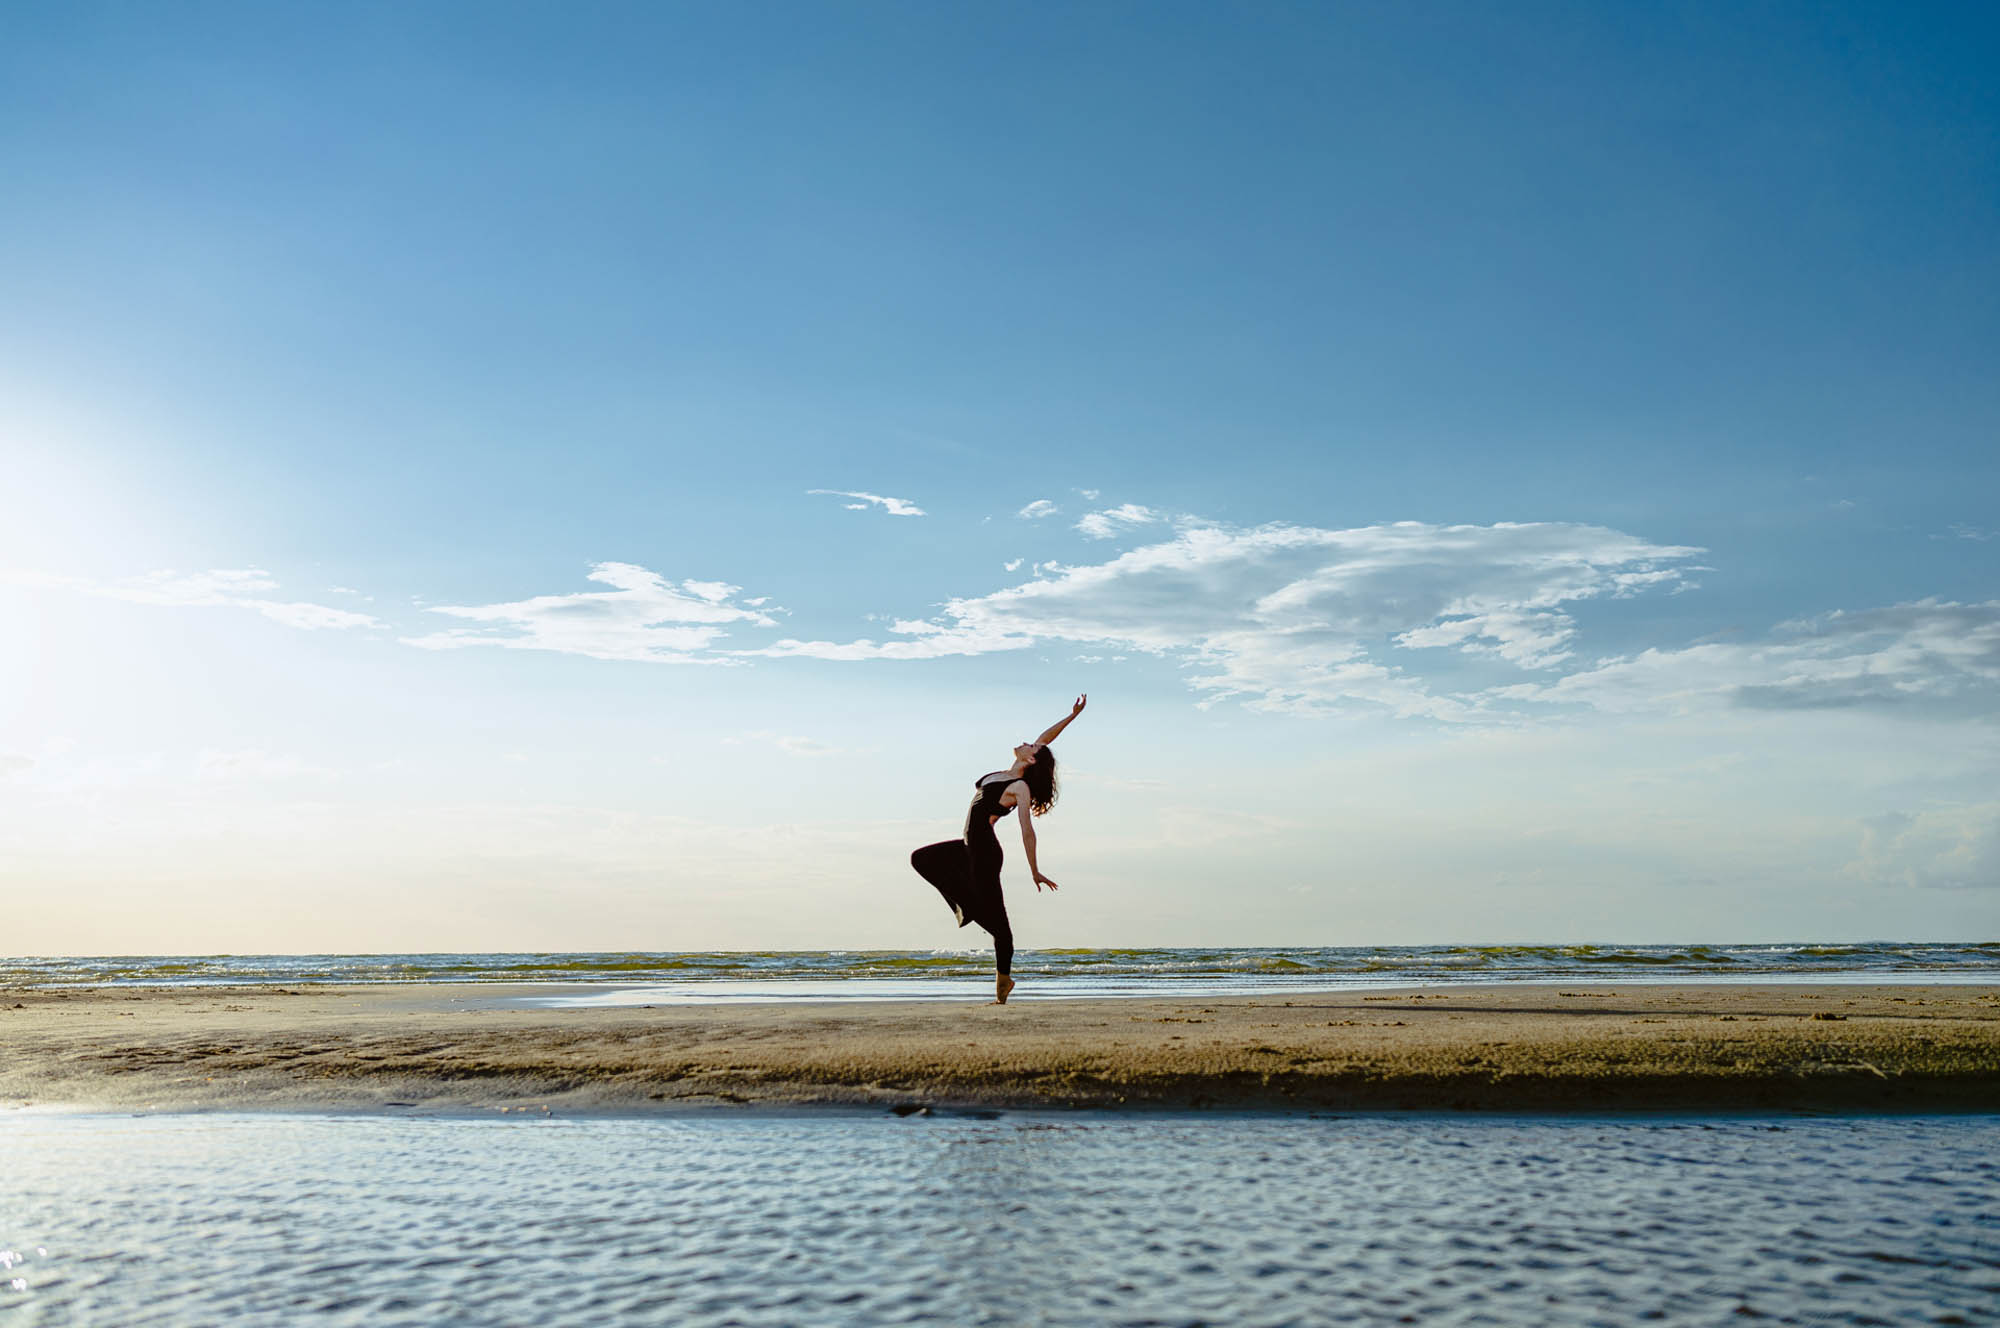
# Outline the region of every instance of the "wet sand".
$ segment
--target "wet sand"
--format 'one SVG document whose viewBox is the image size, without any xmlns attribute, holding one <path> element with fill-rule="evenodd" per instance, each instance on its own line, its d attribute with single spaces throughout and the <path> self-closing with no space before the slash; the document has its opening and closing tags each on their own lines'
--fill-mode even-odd
<svg viewBox="0 0 2000 1328">
<path fill-rule="evenodd" d="M 0 990 L 0 1106 L 184 1109 L 644 1111 L 721 1104 L 1011 1107 L 1576 1110 L 1683 1109 L 2000 1110 L 2000 987 L 1488 985 L 1259 998 L 1034 1001 L 1024 988 L 1006 1008 L 944 1002 L 549 1009 L 520 1003 L 562 988 L 502 984 Z"/>
</svg>

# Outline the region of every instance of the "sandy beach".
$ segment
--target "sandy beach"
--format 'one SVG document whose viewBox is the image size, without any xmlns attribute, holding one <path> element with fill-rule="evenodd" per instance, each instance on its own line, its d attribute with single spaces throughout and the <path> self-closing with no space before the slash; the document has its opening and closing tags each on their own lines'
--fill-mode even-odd
<svg viewBox="0 0 2000 1328">
<path fill-rule="evenodd" d="M 559 988 L 471 985 L 10 990 L 0 994 L 0 1102 L 10 1107 L 65 1106 L 129 1109 L 638 1110 L 721 1104 L 1254 1109 L 2000 1109 L 2000 987 L 1499 985 L 1259 999 L 1018 1001 L 1004 1008 L 939 1002 L 550 1009 L 523 1003 Z"/>
</svg>

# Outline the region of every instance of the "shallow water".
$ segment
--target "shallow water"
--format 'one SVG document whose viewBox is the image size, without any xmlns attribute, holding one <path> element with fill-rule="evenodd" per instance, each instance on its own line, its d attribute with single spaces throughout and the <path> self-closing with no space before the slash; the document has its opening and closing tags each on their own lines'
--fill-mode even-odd
<svg viewBox="0 0 2000 1328">
<path fill-rule="evenodd" d="M 0 1323 L 27 1325 L 944 1324 L 1625 1323 L 1989 1323 L 2000 1297 L 2000 1117 L 1663 1119 L 1141 1116 L 896 1117 L 872 1113 L 551 1120 L 289 1116 L 70 1116 L 15 1113 L 0 1121 Z"/>
<path fill-rule="evenodd" d="M 1849 944 L 1562 945 L 1057 949 L 1018 951 L 1015 968 L 1027 992 L 1046 996 L 1279 994 L 1356 988 L 1489 981 L 1640 981 L 2000 983 L 2000 943 L 1874 941 Z M 0 984 L 40 986 L 356 982 L 559 982 L 567 984 L 641 984 L 646 993 L 634 1003 L 791 999 L 960 999 L 991 977 L 991 948 L 984 945 L 927 951 L 620 952 L 616 953 L 128 956 L 0 958 Z"/>
<path fill-rule="evenodd" d="M 820 979 L 769 978 L 651 983 L 596 982 L 585 985 L 548 984 L 549 992 L 511 997 L 519 1005 L 549 1008 L 591 1008 L 784 1003 L 794 1001 L 857 1003 L 900 1001 L 980 1002 L 992 996 L 993 975 L 990 968 L 973 976 Z M 1463 985 L 1485 979 L 1437 977 L 1382 979 L 1309 974 L 1239 977 L 1101 977 L 1071 974 L 1045 975 L 1017 965 L 1014 972 L 1020 983 L 1009 999 L 1018 1001 L 1120 998 L 1164 998 L 1192 1000 L 1231 996 L 1291 997 L 1349 991 Z M 2000 972 L 1863 973 L 1820 972 L 1796 974 L 1732 974 L 1725 978 L 1679 974 L 1591 974 L 1582 980 L 1591 986 L 1739 984 L 1832 985 L 2000 985 Z M 1543 985 L 1566 985 L 1562 978 L 1513 979 Z"/>
</svg>

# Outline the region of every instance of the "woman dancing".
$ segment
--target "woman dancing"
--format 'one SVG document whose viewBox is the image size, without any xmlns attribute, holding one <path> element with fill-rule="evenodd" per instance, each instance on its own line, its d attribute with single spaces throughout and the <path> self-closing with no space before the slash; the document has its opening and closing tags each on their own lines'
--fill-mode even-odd
<svg viewBox="0 0 2000 1328">
<path fill-rule="evenodd" d="M 996 1004 L 1005 1004 L 1016 982 L 1010 975 L 1013 941 L 1000 880 L 1003 854 L 993 828 L 999 818 L 1022 806 L 1030 810 L 1018 817 L 1028 864 L 1038 892 L 1045 886 L 1053 892 L 1058 885 L 1039 870 L 1036 857 L 1036 837 L 1031 818 L 1045 814 L 1057 798 L 1056 759 L 1049 745 L 1084 710 L 1088 696 L 1078 696 L 1069 715 L 1042 733 L 1039 739 L 1014 747 L 1014 762 L 1007 770 L 988 773 L 975 781 L 976 792 L 968 812 L 963 838 L 926 845 L 911 853 L 912 866 L 941 893 L 962 927 L 975 921 L 993 936 L 996 958 Z"/>
</svg>

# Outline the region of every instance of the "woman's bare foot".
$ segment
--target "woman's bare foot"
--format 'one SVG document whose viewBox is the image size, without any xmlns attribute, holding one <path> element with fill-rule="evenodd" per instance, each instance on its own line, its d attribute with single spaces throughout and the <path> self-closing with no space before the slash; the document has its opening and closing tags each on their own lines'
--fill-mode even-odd
<svg viewBox="0 0 2000 1328">
<path fill-rule="evenodd" d="M 996 975 L 996 999 L 988 1004 L 995 1005 L 1004 1005 L 1009 995 L 1016 984 L 1014 979 L 1006 975 Z"/>
</svg>

